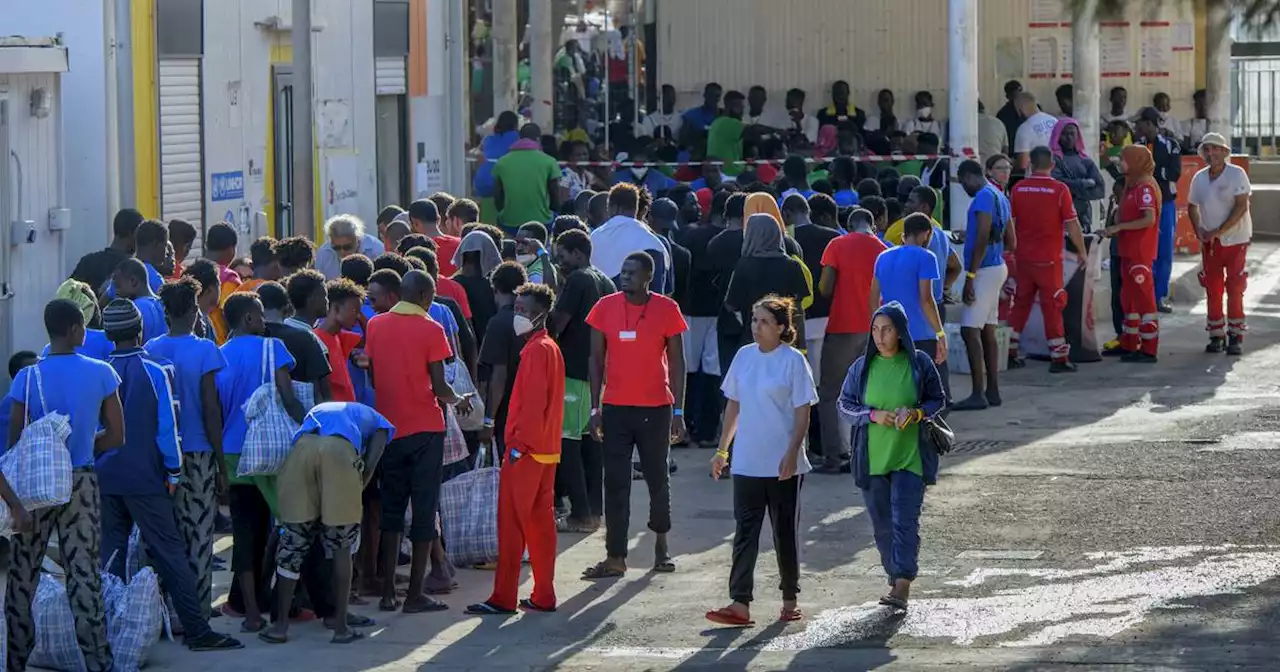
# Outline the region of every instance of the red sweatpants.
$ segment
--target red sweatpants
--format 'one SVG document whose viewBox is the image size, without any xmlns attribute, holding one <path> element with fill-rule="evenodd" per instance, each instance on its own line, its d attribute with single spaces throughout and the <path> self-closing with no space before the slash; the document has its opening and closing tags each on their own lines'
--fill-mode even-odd
<svg viewBox="0 0 1280 672">
<path fill-rule="evenodd" d="M 1207 329 L 1212 337 L 1220 338 L 1229 335 L 1242 340 L 1246 329 L 1244 306 L 1244 293 L 1246 289 L 1248 275 L 1245 269 L 1248 244 L 1225 246 L 1217 239 L 1203 245 L 1202 251 L 1203 269 L 1200 275 L 1207 297 Z M 1223 304 L 1224 291 L 1226 296 L 1226 313 L 1224 317 Z"/>
<path fill-rule="evenodd" d="M 488 602 L 496 607 L 513 610 L 517 607 L 517 598 L 523 554 L 527 546 L 534 582 L 531 598 L 533 603 L 542 608 L 554 608 L 557 604 L 554 587 L 555 564 L 557 551 L 557 533 L 555 520 L 554 499 L 556 464 L 540 464 L 528 453 L 513 463 L 509 461 L 502 467 L 498 507 L 498 558 L 493 591 Z"/>
<path fill-rule="evenodd" d="M 1063 272 L 1061 262 L 1051 262 L 1035 263 L 1023 261 L 1017 267 L 1014 299 L 1009 321 L 1016 340 L 1026 326 L 1033 304 L 1038 296 L 1043 318 L 1045 334 L 1054 361 L 1067 361 L 1069 348 L 1065 338 L 1062 310 L 1067 306 L 1068 297 L 1063 285 Z"/>
<path fill-rule="evenodd" d="M 1134 262 L 1123 258 L 1121 282 L 1121 303 L 1124 313 L 1123 330 L 1121 345 L 1124 350 L 1131 352 L 1141 351 L 1154 356 L 1158 353 L 1159 329 L 1156 312 L 1157 308 L 1151 262 Z"/>
</svg>

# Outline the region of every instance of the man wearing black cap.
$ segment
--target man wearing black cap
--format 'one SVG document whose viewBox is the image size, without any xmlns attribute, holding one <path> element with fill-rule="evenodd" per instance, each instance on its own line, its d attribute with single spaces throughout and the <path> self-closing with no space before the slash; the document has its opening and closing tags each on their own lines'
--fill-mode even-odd
<svg viewBox="0 0 1280 672">
<path fill-rule="evenodd" d="M 1160 123 L 1163 116 L 1153 106 L 1140 109 L 1134 128 L 1140 142 L 1148 147 L 1152 153 L 1155 165 L 1154 176 L 1161 192 L 1162 203 L 1158 232 L 1158 251 L 1153 271 L 1158 311 L 1164 313 L 1173 313 L 1169 292 L 1176 235 L 1177 215 L 1176 197 L 1177 185 L 1181 175 L 1181 153 L 1177 141 L 1161 132 Z"/>
<path fill-rule="evenodd" d="M 559 205 L 559 183 L 561 175 L 560 167 L 555 158 L 543 152 L 540 141 L 542 134 L 541 130 L 536 124 L 527 124 L 520 129 L 520 139 L 512 144 L 510 151 L 496 162 L 492 172 L 495 186 L 494 202 L 499 211 L 501 224 L 508 233 L 514 233 L 518 227 L 530 221 L 548 224 Z"/>
<path fill-rule="evenodd" d="M 182 458 L 179 444 L 176 401 L 167 363 L 152 358 L 142 349 L 143 321 L 141 311 L 128 299 L 116 299 L 103 310 L 103 326 L 115 349 L 108 361 L 120 379 L 119 394 L 124 415 L 124 441 L 99 453 L 95 465 L 101 497 L 101 538 L 100 561 L 106 570 L 125 579 L 125 554 L 130 532 L 136 523 L 153 564 L 171 599 L 184 631 L 188 647 L 194 650 L 223 650 L 243 648 L 237 640 L 211 630 L 197 600 L 194 575 L 176 525 L 173 497 L 181 474 Z"/>
</svg>

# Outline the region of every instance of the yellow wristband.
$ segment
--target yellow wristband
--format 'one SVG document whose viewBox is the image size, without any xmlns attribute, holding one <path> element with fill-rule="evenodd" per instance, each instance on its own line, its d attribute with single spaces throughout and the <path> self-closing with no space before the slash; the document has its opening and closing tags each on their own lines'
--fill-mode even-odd
<svg viewBox="0 0 1280 672">
<path fill-rule="evenodd" d="M 970 279 L 975 279 L 976 277 L 976 272 L 966 272 L 966 277 Z"/>
<path fill-rule="evenodd" d="M 729 457 L 729 453 L 726 451 L 720 451 L 718 450 L 715 454 L 715 456 L 723 459 L 727 459 Z"/>
</svg>

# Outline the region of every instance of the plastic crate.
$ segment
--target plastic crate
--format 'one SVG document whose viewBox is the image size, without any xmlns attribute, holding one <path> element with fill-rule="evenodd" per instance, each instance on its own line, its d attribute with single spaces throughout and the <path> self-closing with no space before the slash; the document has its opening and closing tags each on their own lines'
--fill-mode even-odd
<svg viewBox="0 0 1280 672">
<path fill-rule="evenodd" d="M 967 374 L 971 373 L 969 365 L 967 350 L 960 333 L 960 325 L 956 323 L 949 323 L 944 326 L 948 345 L 948 357 L 947 362 L 951 373 Z M 996 328 L 996 338 L 998 349 L 998 371 L 1002 372 L 1007 370 L 1009 349 L 1012 332 L 1011 328 L 1005 325 L 1001 325 Z"/>
</svg>

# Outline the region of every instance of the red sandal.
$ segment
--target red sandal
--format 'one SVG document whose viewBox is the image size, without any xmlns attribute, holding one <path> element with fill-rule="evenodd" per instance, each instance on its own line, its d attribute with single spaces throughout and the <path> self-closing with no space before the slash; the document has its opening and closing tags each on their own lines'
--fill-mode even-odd
<svg viewBox="0 0 1280 672">
<path fill-rule="evenodd" d="M 710 621 L 717 624 L 734 627 L 747 627 L 754 626 L 755 622 L 748 617 L 744 617 L 731 609 L 727 607 L 706 612 L 705 617 Z"/>
<path fill-rule="evenodd" d="M 794 622 L 802 620 L 804 616 L 801 608 L 797 607 L 791 609 L 781 608 L 779 619 L 780 622 Z"/>
</svg>

